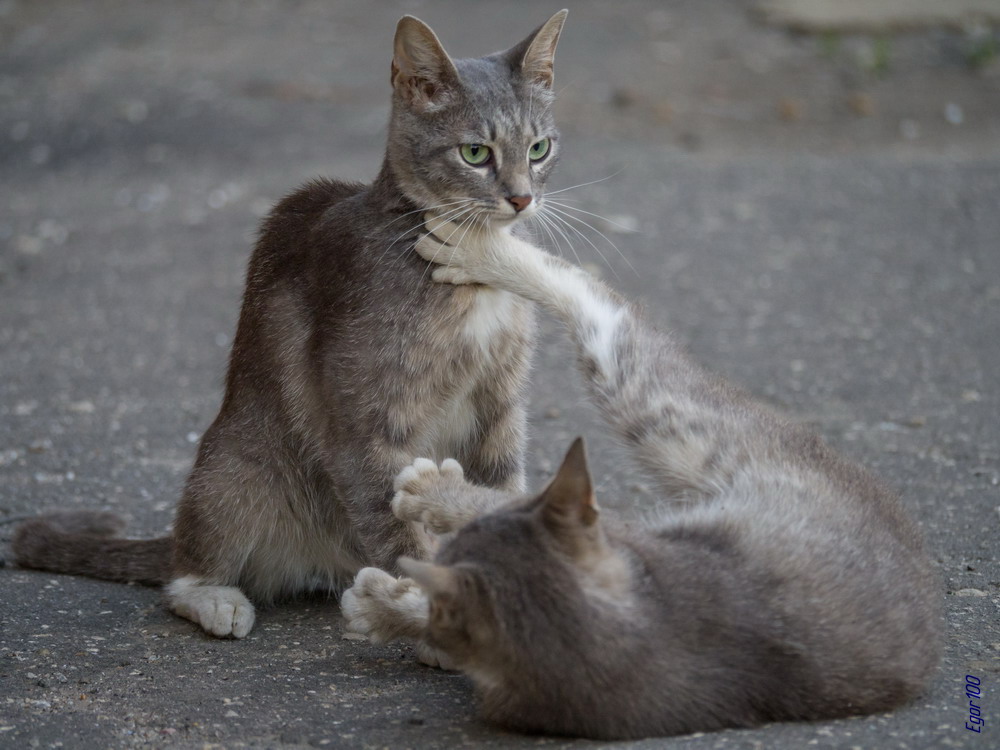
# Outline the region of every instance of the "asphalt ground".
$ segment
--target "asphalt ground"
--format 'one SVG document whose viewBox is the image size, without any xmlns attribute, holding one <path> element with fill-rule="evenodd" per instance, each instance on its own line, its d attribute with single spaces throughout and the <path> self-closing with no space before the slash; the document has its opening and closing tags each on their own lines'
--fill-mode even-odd
<svg viewBox="0 0 1000 750">
<path fill-rule="evenodd" d="M 996 748 L 1000 662 L 1000 80 L 982 30 L 814 38 L 760 25 L 744 3 L 726 2 L 573 2 L 556 64 L 564 152 L 554 189 L 600 180 L 564 194 L 598 230 L 559 248 L 647 306 L 652 317 L 681 334 L 696 357 L 802 421 L 899 488 L 938 565 L 947 619 L 946 655 L 926 696 L 888 715 L 621 744 L 626 747 L 741 748 Z M 199 437 L 215 414 L 255 225 L 274 201 L 313 175 L 371 179 L 384 147 L 391 38 L 397 17 L 408 11 L 431 23 L 453 54 L 474 55 L 512 45 L 559 7 L 531 3 L 170 2 L 4 2 L 0 2 L 0 522 L 54 508 L 109 509 L 125 515 L 137 536 L 166 531 Z M 479 722 L 466 678 L 421 667 L 405 645 L 376 646 L 345 636 L 335 600 L 305 600 L 263 612 L 246 640 L 214 640 L 164 609 L 155 590 L 19 570 L 10 561 L 0 573 L 0 748 L 603 746 L 508 734 Z M 574 435 L 587 435 L 603 504 L 622 513 L 640 512 L 656 500 L 611 443 L 571 377 L 571 353 L 552 322 L 545 319 L 532 386 L 530 480 L 541 484 Z M 967 673 L 982 681 L 983 733 L 968 731 Z"/>
</svg>

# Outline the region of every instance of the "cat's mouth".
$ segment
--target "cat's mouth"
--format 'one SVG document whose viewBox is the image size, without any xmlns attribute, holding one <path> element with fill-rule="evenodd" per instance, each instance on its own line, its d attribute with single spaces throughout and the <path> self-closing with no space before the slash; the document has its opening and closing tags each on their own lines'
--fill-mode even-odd
<svg viewBox="0 0 1000 750">
<path fill-rule="evenodd" d="M 539 201 L 529 197 L 523 202 L 514 205 L 509 198 L 499 203 L 489 214 L 488 222 L 505 226 L 529 219 L 537 213 L 540 207 Z"/>
<path fill-rule="evenodd" d="M 510 203 L 509 199 L 500 199 L 496 201 L 478 201 L 474 204 L 462 206 L 441 212 L 443 217 L 456 224 L 475 224 L 498 228 L 507 228 L 537 215 L 541 207 L 540 201 L 532 198 L 518 206 Z"/>
</svg>

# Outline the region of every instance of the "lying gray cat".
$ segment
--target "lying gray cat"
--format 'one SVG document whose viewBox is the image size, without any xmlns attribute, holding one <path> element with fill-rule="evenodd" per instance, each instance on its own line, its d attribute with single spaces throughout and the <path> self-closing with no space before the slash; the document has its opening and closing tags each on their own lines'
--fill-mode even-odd
<svg viewBox="0 0 1000 750">
<path fill-rule="evenodd" d="M 473 679 L 485 718 L 520 730 L 605 738 L 629 738 L 760 724 L 767 721 L 829 718 L 886 710 L 916 696 L 937 664 L 939 646 L 938 590 L 918 534 L 892 491 L 863 469 L 843 459 L 807 430 L 783 420 L 738 390 L 692 364 L 670 337 L 651 328 L 633 308 L 587 274 L 501 231 L 434 222 L 417 251 L 443 266 L 433 272 L 435 280 L 457 284 L 480 283 L 536 301 L 563 321 L 577 346 L 579 365 L 595 403 L 670 504 L 653 520 L 627 528 L 600 521 L 581 441 L 576 442 L 552 482 L 537 496 L 519 497 L 467 485 L 458 462 L 419 459 L 397 477 L 393 510 L 401 520 L 426 523 L 435 533 L 458 532 L 431 563 L 404 559 L 400 565 L 411 577 L 398 580 L 379 570 L 365 568 L 341 601 L 350 628 L 380 639 L 403 636 L 423 640 Z"/>
<path fill-rule="evenodd" d="M 390 512 L 393 477 L 417 455 L 459 456 L 473 481 L 512 491 L 523 490 L 524 386 L 534 339 L 533 306 L 507 292 L 483 287 L 449 287 L 431 282 L 429 267 L 413 250 L 426 210 L 432 209 L 462 225 L 476 221 L 508 228 L 536 211 L 557 156 L 557 135 L 551 114 L 554 51 L 566 15 L 563 10 L 514 48 L 481 59 L 451 60 L 427 25 L 407 15 L 397 24 L 391 73 L 393 93 L 387 150 L 381 172 L 371 187 L 318 180 L 281 201 L 265 222 L 252 259 L 220 413 L 204 435 L 169 537 L 153 540 L 119 540 L 114 517 L 67 514 L 39 518 L 20 526 L 13 545 L 17 562 L 27 567 L 165 585 L 169 607 L 218 636 L 246 636 L 255 621 L 254 605 L 312 589 L 339 591 L 364 564 L 392 569 L 401 555 L 427 557 L 432 543 L 420 526 L 397 521 Z"/>
</svg>

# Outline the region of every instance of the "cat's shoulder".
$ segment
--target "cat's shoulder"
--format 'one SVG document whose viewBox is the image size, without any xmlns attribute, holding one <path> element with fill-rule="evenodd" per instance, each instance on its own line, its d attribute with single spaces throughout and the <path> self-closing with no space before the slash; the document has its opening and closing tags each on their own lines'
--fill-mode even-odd
<svg viewBox="0 0 1000 750">
<path fill-rule="evenodd" d="M 288 222 L 300 227 L 310 225 L 346 200 L 362 195 L 368 187 L 360 183 L 334 180 L 327 178 L 316 178 L 302 185 L 276 203 L 265 222 L 264 230 L 286 230 Z"/>
<path fill-rule="evenodd" d="M 251 265 L 252 269 L 268 276 L 279 273 L 284 276 L 315 272 L 313 266 L 318 258 L 329 257 L 330 245 L 343 248 L 351 246 L 349 223 L 343 218 L 356 212 L 351 204 L 363 204 L 369 186 L 358 183 L 316 178 L 304 184 L 277 202 L 262 222 Z"/>
</svg>

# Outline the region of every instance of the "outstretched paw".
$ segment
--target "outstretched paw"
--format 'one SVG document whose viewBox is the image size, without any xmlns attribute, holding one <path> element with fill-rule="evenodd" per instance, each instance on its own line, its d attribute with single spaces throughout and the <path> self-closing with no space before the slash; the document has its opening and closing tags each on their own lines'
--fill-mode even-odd
<svg viewBox="0 0 1000 750">
<path fill-rule="evenodd" d="M 349 631 L 366 635 L 375 642 L 384 642 L 399 637 L 420 637 L 427 622 L 427 596 L 413 580 L 406 578 L 397 578 L 379 569 L 368 567 L 359 571 L 352 586 L 341 594 L 340 605 Z"/>
<path fill-rule="evenodd" d="M 395 516 L 402 521 L 424 523 L 433 533 L 442 534 L 454 531 L 468 521 L 468 513 L 460 512 L 463 507 L 454 501 L 460 499 L 466 484 L 461 466 L 455 459 L 447 459 L 438 466 L 432 459 L 418 458 L 398 474 L 394 482 L 395 494 L 392 501 L 392 509 Z"/>
</svg>

